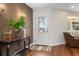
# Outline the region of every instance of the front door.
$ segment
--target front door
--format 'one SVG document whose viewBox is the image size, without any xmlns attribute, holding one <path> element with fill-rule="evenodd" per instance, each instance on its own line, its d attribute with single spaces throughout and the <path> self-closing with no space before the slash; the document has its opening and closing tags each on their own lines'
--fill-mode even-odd
<svg viewBox="0 0 79 59">
<path fill-rule="evenodd" d="M 37 40 L 38 44 L 44 45 L 48 45 L 49 43 L 49 36 L 48 25 L 48 21 L 46 17 L 44 16 L 39 16 L 38 19 L 38 35 L 39 33 L 38 38 Z"/>
</svg>

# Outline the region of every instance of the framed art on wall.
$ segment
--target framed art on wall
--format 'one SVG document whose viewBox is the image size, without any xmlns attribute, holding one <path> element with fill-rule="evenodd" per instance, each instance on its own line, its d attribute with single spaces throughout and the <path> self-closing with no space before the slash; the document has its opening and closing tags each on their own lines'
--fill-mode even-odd
<svg viewBox="0 0 79 59">
<path fill-rule="evenodd" d="M 78 32 L 79 28 L 79 17 L 71 17 L 67 20 L 69 20 L 70 27 L 70 31 L 76 31 L 77 30 Z"/>
</svg>

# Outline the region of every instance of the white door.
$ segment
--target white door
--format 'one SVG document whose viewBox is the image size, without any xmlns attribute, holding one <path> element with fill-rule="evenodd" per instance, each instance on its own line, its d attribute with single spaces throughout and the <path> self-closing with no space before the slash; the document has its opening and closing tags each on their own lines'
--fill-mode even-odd
<svg viewBox="0 0 79 59">
<path fill-rule="evenodd" d="M 44 16 L 39 16 L 38 19 L 38 30 L 37 34 L 39 34 L 37 40 L 35 41 L 39 44 L 44 45 L 49 45 L 49 32 L 48 25 L 48 21 L 46 17 Z"/>
</svg>

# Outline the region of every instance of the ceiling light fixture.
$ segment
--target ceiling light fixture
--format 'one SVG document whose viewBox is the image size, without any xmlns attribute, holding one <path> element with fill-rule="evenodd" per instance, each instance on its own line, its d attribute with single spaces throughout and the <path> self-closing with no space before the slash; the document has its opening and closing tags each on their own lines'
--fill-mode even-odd
<svg viewBox="0 0 79 59">
<path fill-rule="evenodd" d="M 71 8 L 74 8 L 74 6 L 71 6 Z"/>
</svg>

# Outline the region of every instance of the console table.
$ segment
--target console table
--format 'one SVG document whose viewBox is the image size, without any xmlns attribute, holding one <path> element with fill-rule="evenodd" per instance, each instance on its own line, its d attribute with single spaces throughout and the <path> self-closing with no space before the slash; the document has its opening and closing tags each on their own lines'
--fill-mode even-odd
<svg viewBox="0 0 79 59">
<path fill-rule="evenodd" d="M 9 56 L 9 54 L 10 44 L 13 43 L 17 42 L 18 43 L 21 39 L 19 39 L 14 41 L 8 42 L 0 42 L 0 54 L 2 57 L 2 49 L 1 49 L 4 44 L 6 47 L 6 55 Z M 25 40 L 23 40 L 25 38 L 22 39 L 24 42 L 24 49 L 26 47 L 25 45 L 25 43 L 26 45 Z"/>
<path fill-rule="evenodd" d="M 0 41 L 0 56 L 2 56 L 2 46 L 5 45 L 6 47 L 6 55 L 9 56 L 9 52 L 11 43 L 15 43 L 15 42 L 19 43 L 20 40 L 23 40 L 24 44 L 23 42 L 24 46 L 24 50 L 26 46 L 26 44 L 25 39 L 28 39 L 26 38 L 20 38 L 22 37 L 18 38 L 14 39 L 15 40 L 11 40 L 10 36 L 12 34 L 6 34 L 5 39 L 9 40 L 9 39 L 12 41 Z M 29 39 L 28 46 L 28 47 L 30 51 L 30 45 L 29 47 L 30 42 L 29 38 L 28 41 Z M 8 39 L 8 37 L 9 37 L 9 38 Z"/>
</svg>

